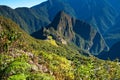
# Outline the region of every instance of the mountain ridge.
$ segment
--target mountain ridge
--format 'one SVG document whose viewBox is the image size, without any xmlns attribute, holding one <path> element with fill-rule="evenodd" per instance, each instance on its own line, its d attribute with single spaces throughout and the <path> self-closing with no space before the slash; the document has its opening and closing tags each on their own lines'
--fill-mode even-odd
<svg viewBox="0 0 120 80">
<path fill-rule="evenodd" d="M 63 11 L 60 11 L 53 20 L 53 22 L 47 26 L 48 27 L 42 29 L 43 35 L 46 35 L 46 37 L 50 35 L 51 36 L 56 40 L 62 42 L 61 40 L 63 40 L 67 42 L 67 43 L 71 43 L 71 42 L 78 46 L 80 48 L 84 49 L 88 51 L 91 51 L 89 52 L 94 54 L 92 55 L 97 55 L 103 50 L 108 50 L 108 48 L 103 38 L 100 34 L 95 28 L 83 21 L 78 20 L 74 18 L 72 18 Z M 40 32 L 36 33 L 38 34 L 42 31 L 40 29 Z M 33 37 L 36 37 L 35 34 L 34 35 L 33 33 Z"/>
<path fill-rule="evenodd" d="M 92 23 L 90 24 L 94 26 L 99 33 L 97 34 L 101 33 L 98 37 L 97 35 L 96 37 L 100 38 L 102 33 L 103 36 L 103 37 L 109 46 L 110 47 L 112 46 L 111 43 L 113 44 L 119 41 L 119 34 L 113 33 L 116 32 L 116 27 L 120 25 L 118 25 L 119 21 L 118 20 L 116 24 L 115 21 L 115 19 L 118 14 L 119 6 L 116 11 L 115 9 L 117 5 L 115 7 L 112 3 L 112 0 L 110 1 L 101 0 L 100 2 L 102 4 L 98 4 L 99 2 L 97 0 L 91 1 L 93 0 L 88 0 L 84 1 L 84 0 L 79 1 L 77 0 L 74 2 L 66 0 L 61 0 L 53 1 L 55 0 L 50 0 L 41 4 L 33 6 L 34 7 L 28 8 L 20 8 L 12 9 L 8 7 L 6 8 L 2 6 L 0 8 L 0 15 L 3 16 L 10 18 L 18 24 L 20 25 L 20 27 L 28 33 L 31 34 L 37 31 L 43 27 L 48 25 L 49 24 L 50 24 L 53 19 L 55 15 L 58 11 L 63 10 L 68 14 L 73 17 L 81 20 L 81 19 L 85 21 L 85 22 Z M 88 35 L 88 34 L 86 33 L 85 33 L 80 36 L 82 36 L 81 40 L 83 40 L 83 38 L 90 39 L 84 35 Z M 76 3 L 78 4 L 82 4 L 78 8 L 75 4 Z M 64 33 L 69 36 L 68 34 L 73 35 L 71 36 L 75 35 L 71 32 L 73 34 L 68 33 Z M 109 32 L 110 29 L 113 29 L 113 32 L 110 32 L 110 35 Z M 89 34 L 89 35 L 90 37 L 93 34 Z M 117 2 L 115 1 L 113 1 L 113 3 L 115 3 Z M 75 32 L 79 34 L 81 32 Z M 88 15 L 88 12 L 92 12 L 90 13 Z M 95 39 L 94 41 L 96 43 L 97 43 Z M 80 43 L 79 43 L 76 45 L 80 45 Z M 76 31 L 78 30 L 74 28 Z M 82 5 L 84 6 L 83 7 L 81 6 Z M 81 39 L 79 38 L 78 38 L 76 39 Z M 98 49 L 100 47 L 99 45 Z M 84 10 L 85 7 L 85 12 Z M 74 19 L 73 22 L 74 24 Z M 39 35 L 38 33 L 37 35 Z M 91 5 L 92 4 L 94 5 Z M 111 27 L 112 26 L 114 27 Z M 119 33 L 119 30 L 118 31 Z M 94 31 L 93 32 L 94 34 Z"/>
<path fill-rule="evenodd" d="M 99 2 L 96 0 L 93 1 L 89 0 L 84 1 L 84 0 L 79 1 L 79 0 L 74 1 L 64 0 L 56 0 L 58 1 L 53 0 L 49 0 L 34 6 L 30 8 L 25 8 L 7 9 L 6 11 L 1 5 L 0 15 L 5 16 L 10 18 L 14 21 L 20 25 L 20 27 L 28 33 L 31 34 L 37 31 L 43 27 L 46 26 L 52 22 L 56 14 L 60 11 L 64 11 L 72 17 L 76 18 L 80 20 L 82 20 L 90 24 L 94 27 L 100 32 L 107 42 L 107 44 L 111 47 L 109 42 L 110 40 L 106 35 L 110 28 L 111 29 L 113 25 L 114 27 L 115 22 L 115 18 L 116 18 L 118 14 L 118 10 L 115 10 L 115 7 L 112 5 L 117 2 L 115 1 L 108 1 L 102 0 Z M 9 9 L 10 10 L 11 13 L 9 13 Z M 114 43 L 115 43 L 114 39 L 113 42 Z M 18 16 L 19 18 L 19 19 L 17 18 Z M 78 5 L 80 6 L 77 6 Z"/>
</svg>

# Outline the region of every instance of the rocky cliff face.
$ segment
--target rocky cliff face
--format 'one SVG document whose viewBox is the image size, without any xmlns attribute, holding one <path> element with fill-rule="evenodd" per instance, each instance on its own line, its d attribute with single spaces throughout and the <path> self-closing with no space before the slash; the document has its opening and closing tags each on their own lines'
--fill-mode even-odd
<svg viewBox="0 0 120 80">
<path fill-rule="evenodd" d="M 88 51 L 94 55 L 98 55 L 101 51 L 105 50 L 109 49 L 108 48 L 104 40 L 99 32 L 90 25 L 87 23 L 83 21 L 78 20 L 74 18 L 72 18 L 64 12 L 62 11 L 58 13 L 51 24 L 45 28 L 43 30 L 43 34 L 47 35 L 51 35 L 55 40 L 59 41 L 63 40 L 67 42 L 67 43 L 71 43 L 71 42 L 78 46 L 78 47 L 87 51 Z"/>
</svg>

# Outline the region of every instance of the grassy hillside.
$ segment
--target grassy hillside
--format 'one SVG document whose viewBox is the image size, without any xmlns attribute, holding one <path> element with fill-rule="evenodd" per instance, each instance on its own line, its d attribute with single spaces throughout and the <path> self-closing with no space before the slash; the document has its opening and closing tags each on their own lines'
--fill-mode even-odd
<svg viewBox="0 0 120 80">
<path fill-rule="evenodd" d="M 92 56 L 90 57 L 86 57 L 80 54 L 77 50 L 67 46 L 68 45 L 63 45 L 55 41 L 51 38 L 49 42 L 49 40 L 37 40 L 31 37 L 21 30 L 18 25 L 11 21 L 11 20 L 1 17 L 0 18 L 0 76 L 1 80 L 82 80 L 119 80 L 120 78 L 120 70 L 119 72 L 120 66 L 118 62 L 104 61 L 98 59 Z"/>
</svg>

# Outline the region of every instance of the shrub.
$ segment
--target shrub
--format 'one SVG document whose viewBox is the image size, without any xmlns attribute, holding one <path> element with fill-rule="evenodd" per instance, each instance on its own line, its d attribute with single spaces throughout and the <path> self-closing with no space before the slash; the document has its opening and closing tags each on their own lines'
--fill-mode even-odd
<svg viewBox="0 0 120 80">
<path fill-rule="evenodd" d="M 27 80 L 54 80 L 56 79 L 52 76 L 48 74 L 42 73 L 35 73 L 31 74 L 31 75 L 27 77 Z"/>
</svg>

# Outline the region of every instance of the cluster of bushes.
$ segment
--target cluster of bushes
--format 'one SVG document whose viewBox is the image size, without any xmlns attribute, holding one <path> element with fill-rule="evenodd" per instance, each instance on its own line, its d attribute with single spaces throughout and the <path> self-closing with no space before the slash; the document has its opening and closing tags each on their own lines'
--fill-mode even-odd
<svg viewBox="0 0 120 80">
<path fill-rule="evenodd" d="M 18 33 L 13 31 L 9 32 L 11 31 L 7 32 L 9 31 L 2 31 L 0 34 L 0 45 L 1 49 L 0 47 L 0 52 L 8 51 L 10 47 L 13 47 L 11 46 L 15 47 L 15 45 L 16 41 L 20 38 L 21 34 L 22 33 Z"/>
</svg>

